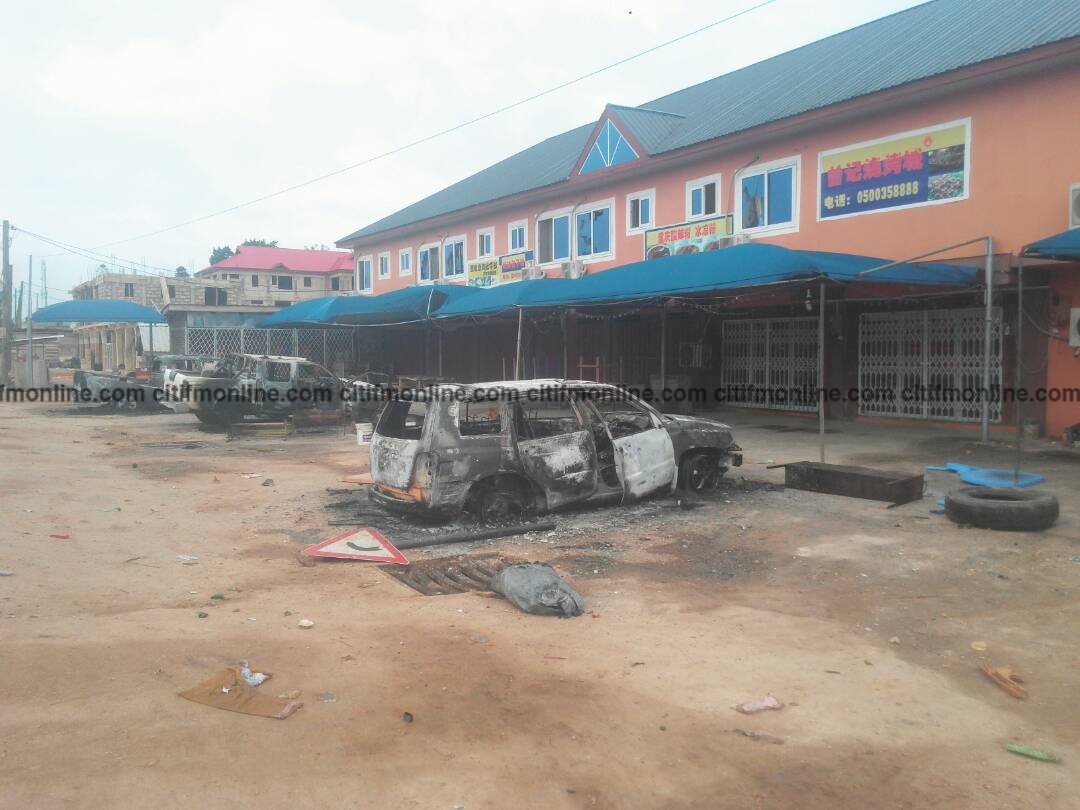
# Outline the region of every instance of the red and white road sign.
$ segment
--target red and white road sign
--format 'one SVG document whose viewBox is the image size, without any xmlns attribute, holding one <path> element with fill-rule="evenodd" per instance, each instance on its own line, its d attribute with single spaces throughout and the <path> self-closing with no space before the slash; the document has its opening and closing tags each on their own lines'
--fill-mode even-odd
<svg viewBox="0 0 1080 810">
<path fill-rule="evenodd" d="M 304 556 L 367 561 L 407 565 L 408 561 L 400 551 L 375 528 L 359 528 L 348 530 L 325 541 L 303 549 Z"/>
</svg>

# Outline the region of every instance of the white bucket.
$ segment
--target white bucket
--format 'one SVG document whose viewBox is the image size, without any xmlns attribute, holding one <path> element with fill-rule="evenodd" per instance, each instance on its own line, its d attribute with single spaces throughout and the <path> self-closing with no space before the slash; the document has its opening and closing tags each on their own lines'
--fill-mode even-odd
<svg viewBox="0 0 1080 810">
<path fill-rule="evenodd" d="M 370 445 L 372 440 L 374 429 L 373 423 L 355 423 L 355 427 L 357 442 L 358 446 L 365 446 Z"/>
</svg>

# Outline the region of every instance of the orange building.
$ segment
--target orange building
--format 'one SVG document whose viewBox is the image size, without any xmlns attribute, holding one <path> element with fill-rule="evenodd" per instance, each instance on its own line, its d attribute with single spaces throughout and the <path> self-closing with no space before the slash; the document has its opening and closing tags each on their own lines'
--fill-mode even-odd
<svg viewBox="0 0 1080 810">
<path fill-rule="evenodd" d="M 673 253 L 720 248 L 737 241 L 758 240 L 792 248 L 860 254 L 898 261 L 985 236 L 992 239 L 995 275 L 995 374 L 1008 385 L 1016 330 L 1024 329 L 1024 386 L 1060 392 L 1057 401 L 1030 407 L 1030 415 L 1052 436 L 1080 420 L 1080 383 L 1080 361 L 1056 319 L 1080 302 L 1080 267 L 1028 267 L 1028 318 L 1016 318 L 1013 269 L 1023 245 L 1080 223 L 1080 5 L 1052 0 L 1027 3 L 935 0 L 635 107 L 608 105 L 596 121 L 539 143 L 339 240 L 354 253 L 357 290 L 368 295 L 433 282 L 489 286 L 541 275 L 575 277 Z M 874 302 L 851 310 L 834 329 L 849 345 L 833 359 L 830 379 L 868 380 L 878 370 L 908 363 L 910 375 L 967 363 L 984 320 L 977 295 Z M 966 409 L 881 407 L 861 403 L 841 409 L 847 415 L 971 421 Z M 933 260 L 983 265 L 983 247 L 975 244 L 933 255 Z M 715 339 L 719 365 L 729 361 L 741 327 L 735 324 Z M 938 320 L 961 330 L 945 341 L 934 337 Z M 996 422 L 1009 421 L 1006 402 L 993 414 Z M 899 294 L 880 290 L 878 299 Z"/>
</svg>

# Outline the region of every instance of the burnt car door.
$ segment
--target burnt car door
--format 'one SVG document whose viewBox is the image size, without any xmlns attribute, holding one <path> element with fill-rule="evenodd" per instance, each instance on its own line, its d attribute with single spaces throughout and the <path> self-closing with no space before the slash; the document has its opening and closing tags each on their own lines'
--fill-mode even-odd
<svg viewBox="0 0 1080 810">
<path fill-rule="evenodd" d="M 615 450 L 616 465 L 625 495 L 629 499 L 636 499 L 662 489 L 672 489 L 676 480 L 676 460 L 670 435 L 653 412 L 642 404 L 626 396 L 592 400 L 585 404 L 596 409 L 609 431 Z"/>
<path fill-rule="evenodd" d="M 297 363 L 295 390 L 296 388 L 296 405 L 300 408 L 308 408 L 327 409 L 335 407 L 338 402 L 336 397 L 340 386 L 340 381 L 327 370 L 317 364 L 308 362 Z"/>
<path fill-rule="evenodd" d="M 596 491 L 598 484 L 598 468 L 593 438 L 570 398 L 560 398 L 556 401 L 529 402 L 519 401 L 511 404 L 519 455 L 525 473 L 543 488 L 550 509 L 587 499 Z"/>
</svg>

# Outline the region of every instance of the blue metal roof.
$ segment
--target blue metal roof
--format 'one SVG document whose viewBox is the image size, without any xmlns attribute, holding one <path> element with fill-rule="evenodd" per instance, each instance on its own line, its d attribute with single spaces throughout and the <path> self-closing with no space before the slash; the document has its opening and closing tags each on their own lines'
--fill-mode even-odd
<svg viewBox="0 0 1080 810">
<path fill-rule="evenodd" d="M 52 323 L 166 323 L 166 319 L 154 309 L 124 300 L 100 299 L 77 299 L 62 302 L 39 309 L 31 314 L 30 319 L 35 322 Z"/>
<path fill-rule="evenodd" d="M 634 107 L 611 107 L 650 154 L 661 154 L 827 106 L 1080 35 L 1080 4 L 1073 0 L 1032 0 L 1023 4 L 1012 0 L 934 0 Z M 567 181 L 586 145 L 595 122 L 547 139 L 340 239 L 338 245 L 501 198 Z"/>
<path fill-rule="evenodd" d="M 1080 259 L 1080 228 L 1074 228 L 1045 238 L 1029 245 L 1024 250 L 1024 256 L 1052 259 L 1075 260 Z"/>
<path fill-rule="evenodd" d="M 375 296 L 357 295 L 326 297 L 303 302 L 276 312 L 262 320 L 258 326 L 266 328 L 298 327 L 330 324 L 381 325 L 416 322 L 425 318 L 444 304 L 471 297 L 480 292 L 479 288 L 445 284 L 408 287 Z"/>
</svg>

